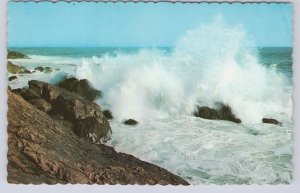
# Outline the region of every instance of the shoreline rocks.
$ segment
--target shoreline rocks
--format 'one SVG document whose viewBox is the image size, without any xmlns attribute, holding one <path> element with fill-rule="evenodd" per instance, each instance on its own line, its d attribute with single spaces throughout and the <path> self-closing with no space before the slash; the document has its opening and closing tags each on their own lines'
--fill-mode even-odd
<svg viewBox="0 0 300 193">
<path fill-rule="evenodd" d="M 11 76 L 7 79 L 10 81 L 12 81 L 18 79 L 18 77 L 16 76 Z"/>
<path fill-rule="evenodd" d="M 113 116 L 111 111 L 109 110 L 105 110 L 101 112 L 103 113 L 103 114 L 106 118 L 107 119 L 113 119 Z"/>
<path fill-rule="evenodd" d="M 55 118 L 40 110 L 26 101 L 20 96 L 8 91 L 8 129 L 8 151 L 7 156 L 8 162 L 7 169 L 8 173 L 7 180 L 9 183 L 20 184 L 40 184 L 44 183 L 49 184 L 65 184 L 69 183 L 74 184 L 128 184 L 153 185 L 157 184 L 166 185 L 170 184 L 175 185 L 190 185 L 185 180 L 157 166 L 140 160 L 130 155 L 122 153 L 118 153 L 111 147 L 101 144 L 94 144 L 89 141 L 79 137 L 73 133 L 71 125 L 61 118 Z"/>
<path fill-rule="evenodd" d="M 241 120 L 238 118 L 233 114 L 230 106 L 219 103 L 218 106 L 220 106 L 216 109 L 210 108 L 206 106 L 201 106 L 203 107 L 197 106 L 197 108 L 193 114 L 194 116 L 199 117 L 206 119 L 217 120 L 223 120 L 230 121 L 236 123 L 241 123 Z"/>
<path fill-rule="evenodd" d="M 7 50 L 9 51 L 8 52 L 7 59 L 30 59 L 28 56 L 20 52 Z"/>
<path fill-rule="evenodd" d="M 105 117 L 102 113 L 100 106 L 75 94 L 68 91 L 44 82 L 35 80 L 28 81 L 29 89 L 16 89 L 11 92 L 20 94 L 25 100 L 34 105 L 39 109 L 43 111 L 52 115 L 57 115 L 61 116 L 66 120 L 72 123 L 74 132 L 76 134 L 80 137 L 87 139 L 95 143 L 102 143 L 106 141 L 110 138 L 112 132 L 108 122 Z"/>
<path fill-rule="evenodd" d="M 7 71 L 12 74 L 31 74 L 32 72 L 28 70 L 24 67 L 21 67 L 12 63 L 13 62 L 8 61 L 7 66 Z"/>
<path fill-rule="evenodd" d="M 92 87 L 90 82 L 86 79 L 82 79 L 80 80 L 76 78 L 72 77 L 73 78 L 68 78 L 62 81 L 58 84 L 59 87 L 67 90 L 73 93 L 75 93 L 90 101 L 94 101 L 94 100 L 102 97 L 102 95 L 101 91 L 97 90 Z"/>
<path fill-rule="evenodd" d="M 271 118 L 263 118 L 262 121 L 262 123 L 272 124 L 282 126 L 282 122 L 279 122 L 278 120 Z"/>
</svg>

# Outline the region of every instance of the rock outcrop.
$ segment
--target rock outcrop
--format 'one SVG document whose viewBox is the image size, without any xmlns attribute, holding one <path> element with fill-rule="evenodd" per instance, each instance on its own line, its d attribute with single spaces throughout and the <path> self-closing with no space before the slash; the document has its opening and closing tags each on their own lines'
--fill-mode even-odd
<svg viewBox="0 0 300 193">
<path fill-rule="evenodd" d="M 109 139 L 111 134 L 111 129 L 107 120 L 103 114 L 100 107 L 96 104 L 77 95 L 68 91 L 41 81 L 32 80 L 28 82 L 30 88 L 21 90 L 13 90 L 14 93 L 19 93 L 27 101 L 34 105 L 39 109 L 52 115 L 60 115 L 66 120 L 72 123 L 74 132 L 80 137 L 86 138 L 90 140 L 95 143 L 102 143 Z"/>
<path fill-rule="evenodd" d="M 8 50 L 8 53 L 7 58 L 10 59 L 28 59 L 30 58 L 26 55 L 22 53 L 16 51 L 12 51 Z"/>
<path fill-rule="evenodd" d="M 197 117 L 200 117 L 205 119 L 220 120 L 225 120 L 237 123 L 241 123 L 241 120 L 235 116 L 232 112 L 231 108 L 227 105 L 225 105 L 221 103 L 219 103 L 217 109 L 213 109 L 206 106 L 201 107 L 199 106 L 198 105 L 196 111 L 194 111 L 193 115 Z"/>
<path fill-rule="evenodd" d="M 79 80 L 73 77 L 72 78 L 68 78 L 62 81 L 58 84 L 58 86 L 69 91 L 73 93 L 75 93 L 83 97 L 88 100 L 92 101 L 102 96 L 101 91 L 99 91 L 95 89 L 92 87 L 90 82 L 86 79 Z"/>
<path fill-rule="evenodd" d="M 282 126 L 282 122 L 279 122 L 278 120 L 271 118 L 263 118 L 262 121 L 262 123 L 272 124 Z"/>
<path fill-rule="evenodd" d="M 141 161 L 134 157 L 123 153 L 118 153 L 111 147 L 101 144 L 94 144 L 75 135 L 72 130 L 72 124 L 68 124 L 68 121 L 53 118 L 46 113 L 35 108 L 36 107 L 27 102 L 20 96 L 8 91 L 8 152 L 7 156 L 8 160 L 7 171 L 8 169 L 8 175 L 7 179 L 9 183 L 36 184 L 46 183 L 51 184 L 62 183 L 101 184 L 160 184 L 165 185 L 169 184 L 178 185 L 178 184 L 189 185 L 186 181 L 177 176 L 172 174 L 166 170 L 149 163 Z"/>
<path fill-rule="evenodd" d="M 16 65 L 9 61 L 8 60 L 7 67 L 7 71 L 12 74 L 31 74 L 31 71 L 27 70 L 25 67 L 21 67 Z"/>
<path fill-rule="evenodd" d="M 138 123 L 139 122 L 133 119 L 129 119 L 122 122 L 127 125 L 137 125 Z"/>
<path fill-rule="evenodd" d="M 106 118 L 107 119 L 113 119 L 113 116 L 111 111 L 109 110 L 105 110 L 101 112 L 103 113 L 103 114 Z"/>
</svg>

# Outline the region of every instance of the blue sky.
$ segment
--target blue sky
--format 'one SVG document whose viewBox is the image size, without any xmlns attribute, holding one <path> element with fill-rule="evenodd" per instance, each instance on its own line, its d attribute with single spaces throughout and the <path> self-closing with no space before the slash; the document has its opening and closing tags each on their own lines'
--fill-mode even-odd
<svg viewBox="0 0 300 193">
<path fill-rule="evenodd" d="M 8 34 L 9 47 L 40 47 L 44 46 L 55 47 L 86 47 L 109 46 L 173 46 L 180 36 L 184 35 L 187 30 L 192 29 L 203 23 L 211 22 L 216 15 L 222 14 L 226 23 L 231 26 L 242 24 L 248 35 L 253 39 L 257 46 L 291 46 L 292 42 L 292 4 L 259 4 L 255 3 L 249 4 L 233 3 L 235 4 L 223 3 L 222 4 L 214 3 L 210 4 L 206 3 L 193 4 L 189 3 L 155 3 L 89 3 L 85 2 L 77 3 L 70 3 L 62 2 L 53 4 L 49 2 L 35 3 L 9 2 L 9 13 Z"/>
</svg>

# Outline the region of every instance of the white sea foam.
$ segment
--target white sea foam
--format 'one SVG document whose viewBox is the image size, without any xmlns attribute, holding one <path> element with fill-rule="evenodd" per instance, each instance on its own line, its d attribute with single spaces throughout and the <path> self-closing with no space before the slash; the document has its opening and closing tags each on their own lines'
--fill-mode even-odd
<svg viewBox="0 0 300 193">
<path fill-rule="evenodd" d="M 95 57 L 83 60 L 77 70 L 77 77 L 82 78 L 87 78 L 92 81 L 94 85 L 104 91 L 105 101 L 119 120 L 127 118 L 135 118 L 141 121 L 154 117 L 161 118 L 168 116 L 191 115 L 196 105 L 207 105 L 213 107 L 216 102 L 221 102 L 229 105 L 237 116 L 245 123 L 259 123 L 264 116 L 277 116 L 283 113 L 291 116 L 291 96 L 285 89 L 287 82 L 285 77 L 274 70 L 266 68 L 258 63 L 256 53 L 252 44 L 248 39 L 245 32 L 241 26 L 233 27 L 227 27 L 221 19 L 217 19 L 211 24 L 203 24 L 198 28 L 188 31 L 184 36 L 180 38 L 173 52 L 167 54 L 157 50 L 142 50 L 135 54 L 125 54 L 119 53 L 116 57 L 106 56 L 102 58 Z"/>
</svg>

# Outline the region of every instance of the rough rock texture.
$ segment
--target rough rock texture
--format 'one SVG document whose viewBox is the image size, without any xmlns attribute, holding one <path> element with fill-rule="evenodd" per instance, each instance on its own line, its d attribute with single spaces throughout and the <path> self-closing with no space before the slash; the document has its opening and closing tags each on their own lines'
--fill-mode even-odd
<svg viewBox="0 0 300 193">
<path fill-rule="evenodd" d="M 193 112 L 194 116 L 199 117 L 206 119 L 219 120 L 225 120 L 237 123 L 241 123 L 241 120 L 235 116 L 232 112 L 231 108 L 227 105 L 225 105 L 221 103 L 219 103 L 217 109 L 213 109 L 206 106 L 201 107 L 197 106 L 197 110 Z"/>
<path fill-rule="evenodd" d="M 69 91 L 73 93 L 75 93 L 83 97 L 88 100 L 92 101 L 96 99 L 101 97 L 101 91 L 99 91 L 93 88 L 88 80 L 86 79 L 79 80 L 73 77 L 72 78 L 68 78 L 62 81 L 58 84 L 58 86 Z"/>
<path fill-rule="evenodd" d="M 28 82 L 29 86 L 28 90 L 14 91 L 15 93 L 20 92 L 22 97 L 29 102 L 34 105 L 41 110 L 48 112 L 53 115 L 60 115 L 66 120 L 72 123 L 74 127 L 73 128 L 74 131 L 78 136 L 89 139 L 96 143 L 102 143 L 109 139 L 111 134 L 111 129 L 108 122 L 103 114 L 102 115 L 101 109 L 98 105 L 88 100 L 84 99 L 77 95 L 68 91 L 41 81 L 32 80 Z"/>
<path fill-rule="evenodd" d="M 7 70 L 9 73 L 16 74 L 31 74 L 31 72 L 24 67 L 21 67 L 16 65 L 9 61 L 8 60 L 7 66 Z"/>
<path fill-rule="evenodd" d="M 127 119 L 129 120 L 125 120 L 123 123 L 127 125 L 137 125 L 138 123 L 139 122 L 133 119 Z"/>
<path fill-rule="evenodd" d="M 269 118 L 263 118 L 262 121 L 264 123 L 272 124 L 282 126 L 282 123 L 276 120 L 277 119 Z"/>
<path fill-rule="evenodd" d="M 9 51 L 8 49 L 8 53 L 7 58 L 10 59 L 25 59 L 23 58 L 29 59 L 29 57 L 22 53 L 15 51 Z"/>
<path fill-rule="evenodd" d="M 141 161 L 130 155 L 116 152 L 113 148 L 100 144 L 94 144 L 77 137 L 73 132 L 71 126 L 64 121 L 58 119 L 54 119 L 44 112 L 36 109 L 34 106 L 27 102 L 20 96 L 8 91 L 8 154 L 7 153 L 8 163 L 7 167 L 8 173 L 8 183 L 22 183 L 26 184 L 30 183 L 37 184 L 45 183 L 52 184 L 60 183 L 105 184 L 163 184 L 161 185 L 171 184 L 175 185 L 180 184 L 189 185 L 186 181 L 177 176 L 172 174 L 165 170 L 154 165 Z"/>
<path fill-rule="evenodd" d="M 101 112 L 103 113 L 103 114 L 106 118 L 107 119 L 113 119 L 113 116 L 111 111 L 109 110 L 105 110 Z"/>
</svg>

